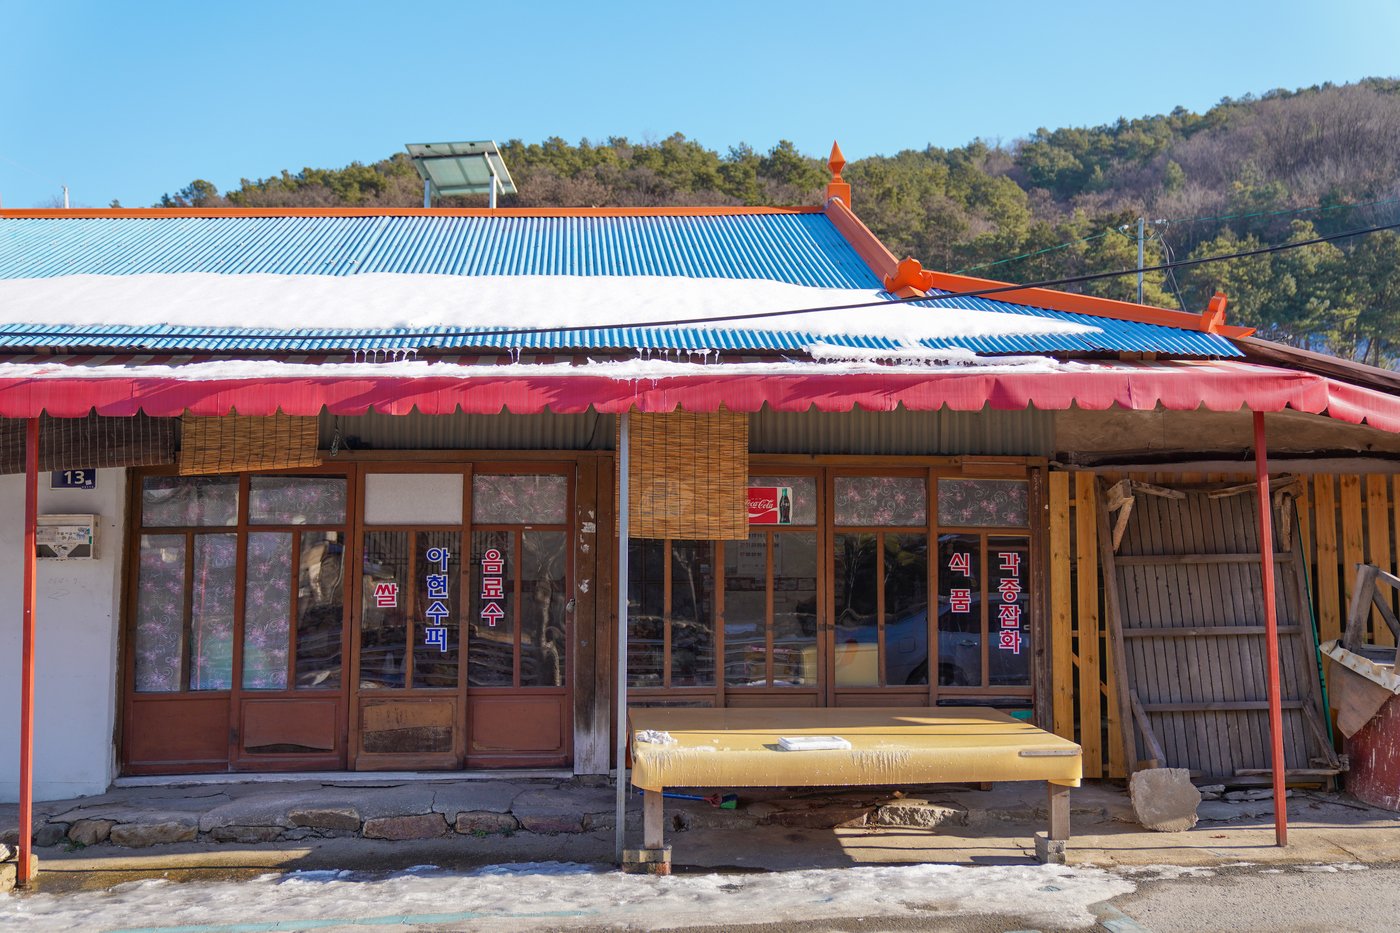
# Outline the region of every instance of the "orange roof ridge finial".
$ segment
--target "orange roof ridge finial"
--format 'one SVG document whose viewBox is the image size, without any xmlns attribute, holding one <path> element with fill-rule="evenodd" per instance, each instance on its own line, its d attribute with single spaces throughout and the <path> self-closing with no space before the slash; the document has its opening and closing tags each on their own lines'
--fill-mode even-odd
<svg viewBox="0 0 1400 933">
<path fill-rule="evenodd" d="M 1201 327 L 1205 332 L 1214 334 L 1221 333 L 1225 326 L 1225 310 L 1228 303 L 1228 297 L 1222 292 L 1216 291 L 1208 303 L 1207 309 L 1201 314 Z"/>
<path fill-rule="evenodd" d="M 826 191 L 826 200 L 839 199 L 849 208 L 851 204 L 851 186 L 843 180 L 841 173 L 847 163 L 838 145 L 834 140 L 828 163 L 832 176 Z"/>
</svg>

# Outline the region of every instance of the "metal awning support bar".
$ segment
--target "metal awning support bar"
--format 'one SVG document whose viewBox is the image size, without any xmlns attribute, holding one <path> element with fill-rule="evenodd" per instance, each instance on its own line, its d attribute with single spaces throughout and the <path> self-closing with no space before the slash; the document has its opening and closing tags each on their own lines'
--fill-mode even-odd
<svg viewBox="0 0 1400 933">
<path fill-rule="evenodd" d="M 1256 410 L 1253 415 L 1255 458 L 1259 508 L 1259 528 L 1266 637 L 1267 688 L 1271 746 L 1271 768 L 1273 785 L 1276 846 L 1287 847 L 1287 820 L 1285 786 L 1285 767 L 1281 704 L 1280 659 L 1275 591 L 1274 539 L 1264 413 Z"/>
<path fill-rule="evenodd" d="M 37 591 L 36 563 L 38 499 L 39 435 L 40 420 L 36 417 L 28 419 L 26 438 L 25 511 L 22 593 L 22 650 L 21 667 L 19 796 L 17 885 L 26 887 L 32 880 L 33 756 L 35 657 L 35 614 Z"/>
<path fill-rule="evenodd" d="M 617 521 L 617 637 L 616 692 L 617 696 L 616 747 L 615 862 L 622 865 L 625 841 L 627 781 L 626 771 L 627 729 L 627 649 L 628 621 L 630 489 L 629 484 L 630 442 L 629 438 L 630 414 L 625 411 L 619 415 L 619 442 L 617 458 L 618 482 Z"/>
</svg>

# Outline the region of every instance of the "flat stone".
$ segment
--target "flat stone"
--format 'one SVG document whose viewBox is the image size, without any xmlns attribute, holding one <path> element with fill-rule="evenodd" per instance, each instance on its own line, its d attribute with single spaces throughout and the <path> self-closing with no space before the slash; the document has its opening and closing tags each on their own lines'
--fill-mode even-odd
<svg viewBox="0 0 1400 933">
<path fill-rule="evenodd" d="M 280 793 L 264 793 L 235 799 L 215 807 L 204 813 L 199 820 L 200 832 L 209 833 L 218 828 L 232 826 L 277 826 L 290 829 L 293 824 L 288 817 L 288 797 Z"/>
<path fill-rule="evenodd" d="M 1129 783 L 1129 792 L 1136 818 L 1144 828 L 1161 832 L 1178 832 L 1187 830 L 1196 825 L 1198 817 L 1197 809 L 1201 802 L 1201 794 L 1191 782 L 1189 769 L 1181 768 L 1152 768 L 1133 773 Z"/>
<path fill-rule="evenodd" d="M 457 814 L 454 826 L 455 831 L 460 834 L 477 835 L 516 832 L 521 826 L 516 818 L 508 813 L 485 811 L 470 811 Z"/>
<path fill-rule="evenodd" d="M 46 823 L 33 832 L 33 844 L 37 847 L 51 847 L 59 844 L 66 839 L 69 827 L 69 823 Z"/>
<path fill-rule="evenodd" d="M 580 833 L 584 831 L 583 823 L 584 819 L 584 814 L 568 815 L 522 815 L 518 817 L 521 827 L 528 832 L 544 834 L 575 833 Z"/>
<path fill-rule="evenodd" d="M 376 838 L 397 841 L 433 838 L 444 835 L 447 830 L 447 824 L 443 815 L 436 813 L 419 814 L 384 817 L 366 820 L 363 827 L 363 835 L 368 838 Z"/>
<path fill-rule="evenodd" d="M 113 821 L 104 819 L 80 819 L 71 824 L 68 831 L 68 838 L 76 844 L 83 846 L 90 846 L 102 843 L 107 841 L 111 828 L 116 825 Z"/>
<path fill-rule="evenodd" d="M 285 830 L 281 826 L 241 826 L 231 825 L 217 827 L 210 832 L 210 837 L 221 843 L 234 843 L 253 844 L 271 842 L 279 838 Z"/>
<path fill-rule="evenodd" d="M 1231 802 L 1244 802 L 1249 801 L 1272 800 L 1274 792 L 1270 787 L 1226 792 L 1223 796 L 1225 800 Z M 1284 797 L 1292 796 L 1292 790 L 1285 790 Z"/>
<path fill-rule="evenodd" d="M 1272 801 L 1249 801 L 1238 803 L 1223 801 L 1204 801 L 1199 806 L 1197 812 L 1200 820 L 1211 822 L 1226 822 L 1238 819 L 1257 817 L 1272 813 Z"/>
<path fill-rule="evenodd" d="M 116 845 L 132 848 L 140 848 L 155 845 L 192 841 L 197 837 L 199 829 L 196 821 L 189 819 L 149 823 L 125 823 L 112 826 L 109 835 L 109 841 Z"/>
<path fill-rule="evenodd" d="M 460 813 L 479 812 L 507 813 L 512 810 L 512 803 L 525 789 L 526 785 L 492 781 L 462 781 L 444 785 L 434 785 L 431 806 L 432 811 L 444 814 L 450 820 Z"/>
<path fill-rule="evenodd" d="M 967 822 L 967 811 L 961 807 L 945 805 L 921 798 L 906 798 L 882 805 L 875 812 L 875 824 L 883 826 L 916 827 L 929 829 L 953 826 L 965 826 Z"/>
<path fill-rule="evenodd" d="M 288 812 L 287 817 L 294 826 L 316 829 L 355 831 L 359 829 L 362 821 L 359 813 L 354 807 L 311 807 L 295 809 Z"/>
</svg>

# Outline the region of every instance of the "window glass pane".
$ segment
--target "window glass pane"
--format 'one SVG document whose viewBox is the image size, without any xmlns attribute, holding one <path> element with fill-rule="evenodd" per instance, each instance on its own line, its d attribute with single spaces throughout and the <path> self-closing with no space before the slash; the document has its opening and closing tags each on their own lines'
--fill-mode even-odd
<svg viewBox="0 0 1400 933">
<path fill-rule="evenodd" d="M 251 690 L 286 689 L 290 633 L 292 560 L 292 534 L 279 532 L 249 534 L 245 593 L 244 616 L 242 688 Z"/>
<path fill-rule="evenodd" d="M 940 525 L 982 527 L 1025 527 L 1028 523 L 1028 488 L 1026 482 L 1010 480 L 963 479 L 938 479 L 938 517 Z"/>
<path fill-rule="evenodd" d="M 410 573 L 409 536 L 407 532 L 369 532 L 364 535 L 360 636 L 360 688 L 402 687 L 405 683 L 407 640 L 407 602 L 410 597 Z"/>
<path fill-rule="evenodd" d="M 521 686 L 556 687 L 565 685 L 565 627 L 567 534 L 563 532 L 523 531 L 521 535 L 522 561 L 520 614 L 521 636 Z"/>
<path fill-rule="evenodd" d="M 833 584 L 835 599 L 834 637 L 836 686 L 878 686 L 878 671 L 877 592 L 879 567 L 878 536 L 872 533 L 835 535 Z"/>
<path fill-rule="evenodd" d="M 460 590 L 461 570 L 461 536 L 459 532 L 434 531 L 415 533 L 413 667 L 412 686 L 418 688 L 456 688 L 458 684 Z M 505 675 L 509 684 L 511 676 L 508 653 Z"/>
<path fill-rule="evenodd" d="M 472 533 L 471 584 L 468 621 L 468 681 L 471 686 L 514 686 L 515 564 L 515 533 L 504 531 Z"/>
<path fill-rule="evenodd" d="M 945 686 L 982 686 L 982 636 L 981 538 L 977 535 L 944 534 L 939 538 L 938 645 L 938 683 Z"/>
<path fill-rule="evenodd" d="M 253 524 L 341 524 L 345 522 L 346 504 L 346 480 L 338 477 L 254 476 L 250 478 L 249 501 L 249 521 Z"/>
<path fill-rule="evenodd" d="M 817 569 L 818 553 L 815 533 L 777 533 L 773 535 L 773 686 L 815 685 L 817 681 Z"/>
<path fill-rule="evenodd" d="M 1029 558 L 1028 539 L 1022 535 L 988 538 L 989 614 L 988 625 L 993 634 L 989 642 L 989 675 L 991 685 L 1029 686 L 1030 623 L 1025 585 L 1029 575 Z"/>
<path fill-rule="evenodd" d="M 237 552 L 237 534 L 202 534 L 195 536 L 192 588 L 190 639 L 190 668 L 189 689 L 194 690 L 226 690 L 232 687 L 232 656 L 234 619 L 235 567 Z"/>
<path fill-rule="evenodd" d="M 850 526 L 917 526 L 927 524 L 927 496 L 926 481 L 919 477 L 838 476 L 835 480 L 835 524 Z"/>
<path fill-rule="evenodd" d="M 747 541 L 729 541 L 725 543 L 724 606 L 725 657 L 725 683 L 732 686 L 762 686 L 767 684 L 767 582 L 768 536 L 766 532 L 751 533 Z"/>
<path fill-rule="evenodd" d="M 672 575 L 671 598 L 671 687 L 715 685 L 714 612 L 713 601 L 715 586 L 712 542 L 699 541 L 673 541 L 671 549 Z"/>
<path fill-rule="evenodd" d="M 301 535 L 301 550 L 298 583 L 296 653 L 296 684 L 298 688 L 332 688 L 340 686 L 341 678 L 344 606 L 343 532 L 306 532 Z"/>
<path fill-rule="evenodd" d="M 634 687 L 658 687 L 663 685 L 664 657 L 664 541 L 632 539 L 629 544 L 628 625 L 628 683 Z"/>
<path fill-rule="evenodd" d="M 927 535 L 918 534 L 886 534 L 884 560 L 885 610 L 885 684 L 890 685 L 914 685 L 928 683 L 928 600 Z"/>
<path fill-rule="evenodd" d="M 139 572 L 135 632 L 135 685 L 138 692 L 172 692 L 181 690 L 181 664 L 183 653 L 185 586 L 186 540 L 183 535 L 143 535 L 140 540 Z"/>
<path fill-rule="evenodd" d="M 807 475 L 754 475 L 750 474 L 748 487 L 791 487 L 791 525 L 812 525 L 816 523 L 818 491 L 816 477 Z"/>
<path fill-rule="evenodd" d="M 480 524 L 567 524 L 568 478 L 561 474 L 516 475 L 474 474 L 473 479 L 473 497 L 472 504 L 473 520 Z"/>
<path fill-rule="evenodd" d="M 142 493 L 142 523 L 148 527 L 191 526 L 225 526 L 237 524 L 239 484 L 238 477 L 225 476 L 171 477 L 144 477 Z"/>
</svg>

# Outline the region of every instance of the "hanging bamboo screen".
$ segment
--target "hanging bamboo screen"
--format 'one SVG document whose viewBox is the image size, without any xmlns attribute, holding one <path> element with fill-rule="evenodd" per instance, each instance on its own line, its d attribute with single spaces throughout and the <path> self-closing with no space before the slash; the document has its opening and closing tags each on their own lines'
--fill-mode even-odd
<svg viewBox="0 0 1400 933">
<path fill-rule="evenodd" d="M 747 495 L 748 475 L 748 415 L 733 412 L 677 413 L 632 413 L 630 420 L 630 536 L 637 538 L 678 538 L 698 540 L 742 540 L 748 537 Z"/>
<path fill-rule="evenodd" d="M 217 417 L 184 415 L 181 420 L 182 440 L 179 458 L 179 474 L 196 475 L 320 465 L 322 461 L 318 449 L 318 418 L 310 416 L 291 416 L 279 414 L 270 416 L 233 416 Z"/>
<path fill-rule="evenodd" d="M 141 413 L 128 417 L 106 417 L 90 413 L 86 416 L 74 418 L 55 418 L 45 414 L 40 416 L 40 448 L 39 467 L 41 471 L 148 466 L 171 463 L 175 461 L 175 431 L 173 418 L 154 418 Z M 0 419 L 0 475 L 25 472 L 26 419 Z"/>
</svg>

